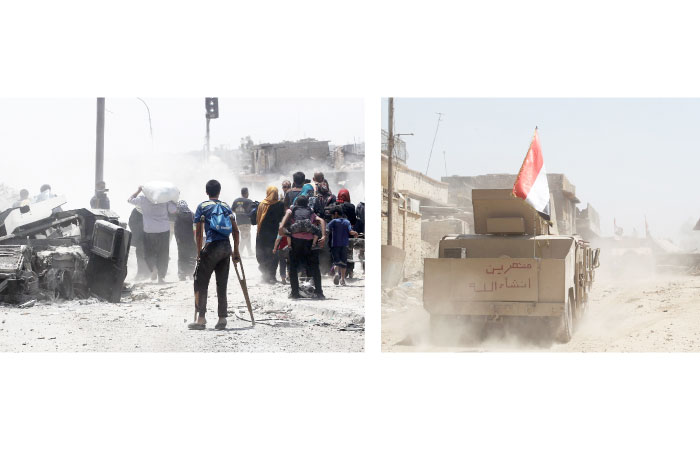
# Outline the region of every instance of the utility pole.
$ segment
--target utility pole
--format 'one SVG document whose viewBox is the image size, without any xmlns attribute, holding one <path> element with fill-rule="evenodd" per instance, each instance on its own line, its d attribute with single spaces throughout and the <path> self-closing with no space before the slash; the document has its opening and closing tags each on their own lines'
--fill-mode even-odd
<svg viewBox="0 0 700 450">
<path fill-rule="evenodd" d="M 439 124 L 440 124 L 443 113 L 438 112 L 438 120 L 434 137 L 431 147 L 425 175 L 427 176 L 431 158 L 434 146 L 438 132 L 439 128 Z"/>
<path fill-rule="evenodd" d="M 207 115 L 206 120 L 206 140 L 205 151 L 204 160 L 208 162 L 209 158 L 210 150 L 210 119 Z"/>
<path fill-rule="evenodd" d="M 96 135 L 96 159 L 95 182 L 95 187 L 100 182 L 104 181 L 104 138 L 105 116 L 105 98 L 97 98 L 97 112 Z"/>
<path fill-rule="evenodd" d="M 393 230 L 393 191 L 394 187 L 393 164 L 394 142 L 393 125 L 394 120 L 393 118 L 394 112 L 393 97 L 390 97 L 388 105 L 388 175 L 388 184 L 387 186 L 388 194 L 387 225 L 387 245 L 392 246 Z"/>
<path fill-rule="evenodd" d="M 107 195 L 108 190 L 104 180 L 104 138 L 105 116 L 105 98 L 97 98 L 96 131 L 96 153 L 95 176 L 95 192 L 94 196 L 90 201 L 90 207 L 94 209 L 109 209 L 109 199 Z"/>
</svg>

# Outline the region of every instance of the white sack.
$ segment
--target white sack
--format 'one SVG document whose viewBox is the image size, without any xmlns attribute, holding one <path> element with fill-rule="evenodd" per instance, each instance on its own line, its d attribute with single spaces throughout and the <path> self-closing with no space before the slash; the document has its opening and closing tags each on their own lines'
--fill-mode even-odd
<svg viewBox="0 0 700 450">
<path fill-rule="evenodd" d="M 166 203 L 170 201 L 178 201 L 180 193 L 179 189 L 172 183 L 164 181 L 151 181 L 143 185 L 142 193 L 153 203 Z"/>
</svg>

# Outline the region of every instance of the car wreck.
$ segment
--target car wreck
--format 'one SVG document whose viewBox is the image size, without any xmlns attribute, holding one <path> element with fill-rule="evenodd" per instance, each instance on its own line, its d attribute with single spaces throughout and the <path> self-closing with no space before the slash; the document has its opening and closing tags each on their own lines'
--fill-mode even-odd
<svg viewBox="0 0 700 450">
<path fill-rule="evenodd" d="M 0 211 L 0 302 L 23 306 L 37 300 L 86 298 L 93 295 L 105 301 L 116 302 L 120 300 L 126 274 L 131 234 L 119 220 L 118 215 L 108 210 L 77 209 L 62 211 L 60 207 L 67 202 L 64 197 L 55 197 L 40 202 Z"/>
</svg>

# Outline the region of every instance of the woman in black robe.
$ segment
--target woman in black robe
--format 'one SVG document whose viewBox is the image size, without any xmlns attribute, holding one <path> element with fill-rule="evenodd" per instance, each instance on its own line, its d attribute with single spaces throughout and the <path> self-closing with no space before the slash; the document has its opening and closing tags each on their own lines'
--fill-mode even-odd
<svg viewBox="0 0 700 450">
<path fill-rule="evenodd" d="M 174 219 L 174 232 L 178 249 L 178 276 L 181 281 L 186 280 L 187 277 L 193 277 L 197 254 L 193 228 L 193 214 L 184 200 L 180 200 L 177 205 L 177 211 Z"/>
<path fill-rule="evenodd" d="M 256 218 L 257 229 L 256 242 L 256 258 L 259 264 L 259 268 L 262 274 L 263 281 L 271 284 L 276 282 L 276 270 L 278 261 L 277 256 L 273 251 L 274 246 L 278 233 L 280 223 L 285 214 L 283 202 L 279 201 L 278 189 L 274 186 L 269 186 L 266 191 L 266 197 L 258 206 Z"/>
</svg>

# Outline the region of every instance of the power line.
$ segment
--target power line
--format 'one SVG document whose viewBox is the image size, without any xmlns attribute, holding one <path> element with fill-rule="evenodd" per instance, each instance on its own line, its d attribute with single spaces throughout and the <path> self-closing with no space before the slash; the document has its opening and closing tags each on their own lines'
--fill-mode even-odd
<svg viewBox="0 0 700 450">
<path fill-rule="evenodd" d="M 438 112 L 436 113 L 438 116 L 438 120 L 434 137 L 431 147 L 425 175 L 427 176 L 430 163 L 434 146 L 438 132 L 439 128 L 439 124 L 440 124 L 443 113 Z"/>
<path fill-rule="evenodd" d="M 147 110 L 149 125 L 150 136 L 152 145 L 152 151 L 154 148 L 153 131 L 152 127 L 152 123 L 150 109 L 146 102 L 141 98 L 136 98 L 141 101 L 143 103 Z"/>
</svg>

